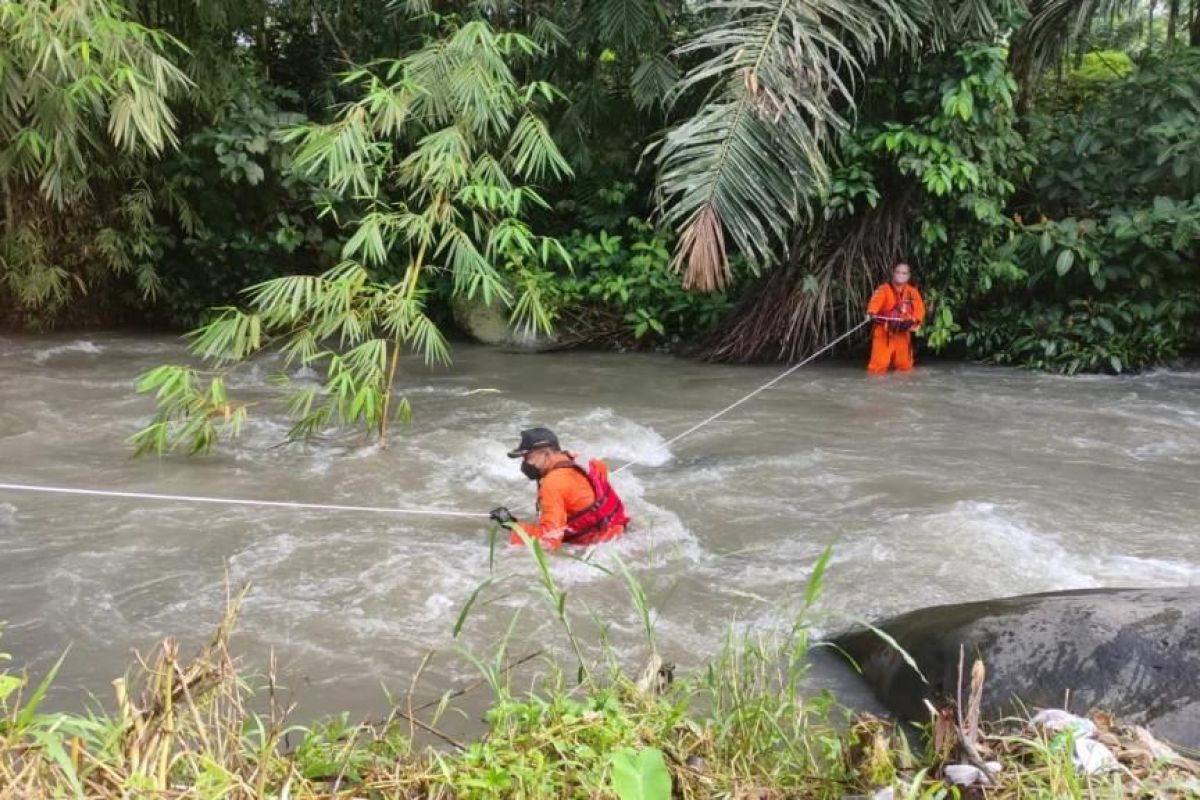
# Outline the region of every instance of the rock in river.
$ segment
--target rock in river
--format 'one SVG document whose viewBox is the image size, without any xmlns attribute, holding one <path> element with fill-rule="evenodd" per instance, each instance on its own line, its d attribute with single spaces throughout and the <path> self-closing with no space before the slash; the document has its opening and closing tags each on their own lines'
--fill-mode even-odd
<svg viewBox="0 0 1200 800">
<path fill-rule="evenodd" d="M 553 337 L 514 328 L 510 325 L 509 312 L 498 299 L 486 304 L 480 296 L 470 300 L 459 296 L 452 303 L 453 316 L 457 324 L 476 341 L 482 344 L 520 350 L 538 351 L 553 348 L 557 343 Z"/>
<path fill-rule="evenodd" d="M 921 609 L 878 623 L 913 657 L 930 684 L 925 685 L 898 653 L 872 632 L 857 630 L 836 640 L 862 667 L 864 676 L 884 706 L 912 722 L 929 719 L 922 700 L 953 696 L 956 692 L 960 646 L 966 648 L 965 681 L 976 653 L 988 667 L 983 709 L 989 718 L 1012 714 L 1024 707 L 1063 706 L 1069 694 L 1069 708 L 1080 713 L 1099 708 L 1115 713 L 1124 722 L 1148 725 L 1158 736 L 1190 749 L 1200 748 L 1200 587 L 1153 589 L 1103 589 L 1056 592 Z"/>
</svg>

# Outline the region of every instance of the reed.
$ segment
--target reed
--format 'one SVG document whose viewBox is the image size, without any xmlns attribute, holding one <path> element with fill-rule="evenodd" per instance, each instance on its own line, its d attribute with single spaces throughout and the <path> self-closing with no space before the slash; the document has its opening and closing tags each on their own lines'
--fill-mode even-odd
<svg viewBox="0 0 1200 800">
<path fill-rule="evenodd" d="M 40 707 L 57 668 L 34 685 L 23 675 L 0 671 L 0 799 L 12 798 L 388 798 L 614 798 L 618 800 L 681 798 L 941 798 L 979 796 L 944 784 L 938 776 L 947 759 L 963 757 L 953 735 L 963 715 L 946 712 L 931 723 L 925 748 L 915 750 L 891 722 L 866 715 L 854 717 L 826 693 L 814 697 L 798 690 L 813 642 L 809 618 L 829 556 L 817 563 L 798 619 L 776 631 L 741 631 L 731 625 L 721 650 L 702 668 L 677 676 L 657 651 L 650 603 L 630 569 L 617 560 L 613 581 L 623 581 L 646 629 L 646 667 L 636 674 L 623 668 L 614 648 L 582 641 L 544 553 L 533 548 L 542 593 L 558 619 L 575 664 L 564 670 L 548 655 L 535 656 L 546 668 L 532 690 L 514 691 L 513 669 L 535 657 L 509 660 L 509 644 L 517 619 L 489 654 L 469 653 L 490 693 L 482 736 L 460 743 L 436 727 L 461 692 L 415 709 L 410 698 L 392 699 L 393 711 L 382 722 L 354 724 L 346 714 L 303 726 L 289 723 L 291 709 L 278 702 L 273 665 L 254 683 L 246 679 L 228 645 L 245 591 L 229 593 L 226 612 L 209 640 L 189 660 L 181 657 L 178 642 L 166 638 L 115 682 L 112 707 L 76 713 L 48 713 Z M 1107 775 L 1083 776 L 1071 765 L 1069 740 L 1034 732 L 1018 719 L 978 727 L 969 722 L 971 749 L 1004 764 L 987 798 L 1196 797 L 1200 792 L 1200 765 L 1162 748 L 1141 731 L 1095 716 L 1122 767 Z"/>
</svg>

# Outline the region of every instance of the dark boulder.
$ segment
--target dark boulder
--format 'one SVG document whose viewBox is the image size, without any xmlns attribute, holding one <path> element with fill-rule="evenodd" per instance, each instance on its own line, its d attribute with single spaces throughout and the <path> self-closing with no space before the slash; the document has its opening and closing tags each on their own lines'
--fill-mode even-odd
<svg viewBox="0 0 1200 800">
<path fill-rule="evenodd" d="M 1158 736 L 1187 748 L 1200 748 L 1200 587 L 1160 589 L 1104 589 L 1057 592 L 922 609 L 881 622 L 878 627 L 889 633 L 912 656 L 929 682 L 926 686 L 895 650 L 870 631 L 860 630 L 839 637 L 835 642 L 854 658 L 879 700 L 895 714 L 911 721 L 929 720 L 923 701 L 955 696 L 961 647 L 965 648 L 964 681 L 969 681 L 970 665 L 978 654 L 988 668 L 983 700 L 985 716 L 995 718 L 1038 707 L 1065 707 L 1077 713 L 1099 708 L 1115 713 L 1122 722 L 1147 725 Z"/>
</svg>

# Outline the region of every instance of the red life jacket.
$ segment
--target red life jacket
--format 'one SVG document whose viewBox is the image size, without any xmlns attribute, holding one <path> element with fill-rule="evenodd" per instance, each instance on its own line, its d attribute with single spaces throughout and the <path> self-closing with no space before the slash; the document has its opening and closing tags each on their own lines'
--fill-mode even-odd
<svg viewBox="0 0 1200 800">
<path fill-rule="evenodd" d="M 588 480 L 595 498 L 590 506 L 569 516 L 563 541 L 568 542 L 603 533 L 614 527 L 627 525 L 630 520 L 619 497 L 609 482 L 606 474 L 597 461 L 591 460 L 586 471 L 573 461 L 558 464 L 550 469 L 575 469 Z"/>
</svg>

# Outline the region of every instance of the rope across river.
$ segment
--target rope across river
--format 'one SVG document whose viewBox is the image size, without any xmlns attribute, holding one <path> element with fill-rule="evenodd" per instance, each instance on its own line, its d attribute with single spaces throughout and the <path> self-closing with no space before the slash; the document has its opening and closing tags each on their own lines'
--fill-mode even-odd
<svg viewBox="0 0 1200 800">
<path fill-rule="evenodd" d="M 487 518 L 488 514 L 447 510 L 309 503 L 284 501 L 277 501 L 153 493 L 91 489 L 68 487 L 0 483 L 1 490 L 138 499 L 143 500 L 284 508 L 302 510 L 348 511 L 434 517 L 477 518 Z"/>
<path fill-rule="evenodd" d="M 320 511 L 375 513 L 425 517 L 487 519 L 489 515 L 485 513 L 428 508 L 412 508 L 295 502 L 110 490 L 102 489 L 0 482 L 0 491 L 120 498 L 166 502 L 194 503 Z M 701 429 L 770 388 L 832 348 L 872 321 L 868 317 L 796 364 L 737 400 L 663 443 L 661 447 L 666 448 Z M 613 471 L 614 475 L 633 467 L 636 462 L 629 462 Z"/>
<path fill-rule="evenodd" d="M 831 341 L 804 359 L 739 399 L 663 443 L 662 447 L 666 448 L 693 433 L 699 430 L 778 383 L 852 335 L 873 320 L 869 317 Z M 634 466 L 635 462 L 630 462 L 613 471 L 614 475 Z"/>
</svg>

